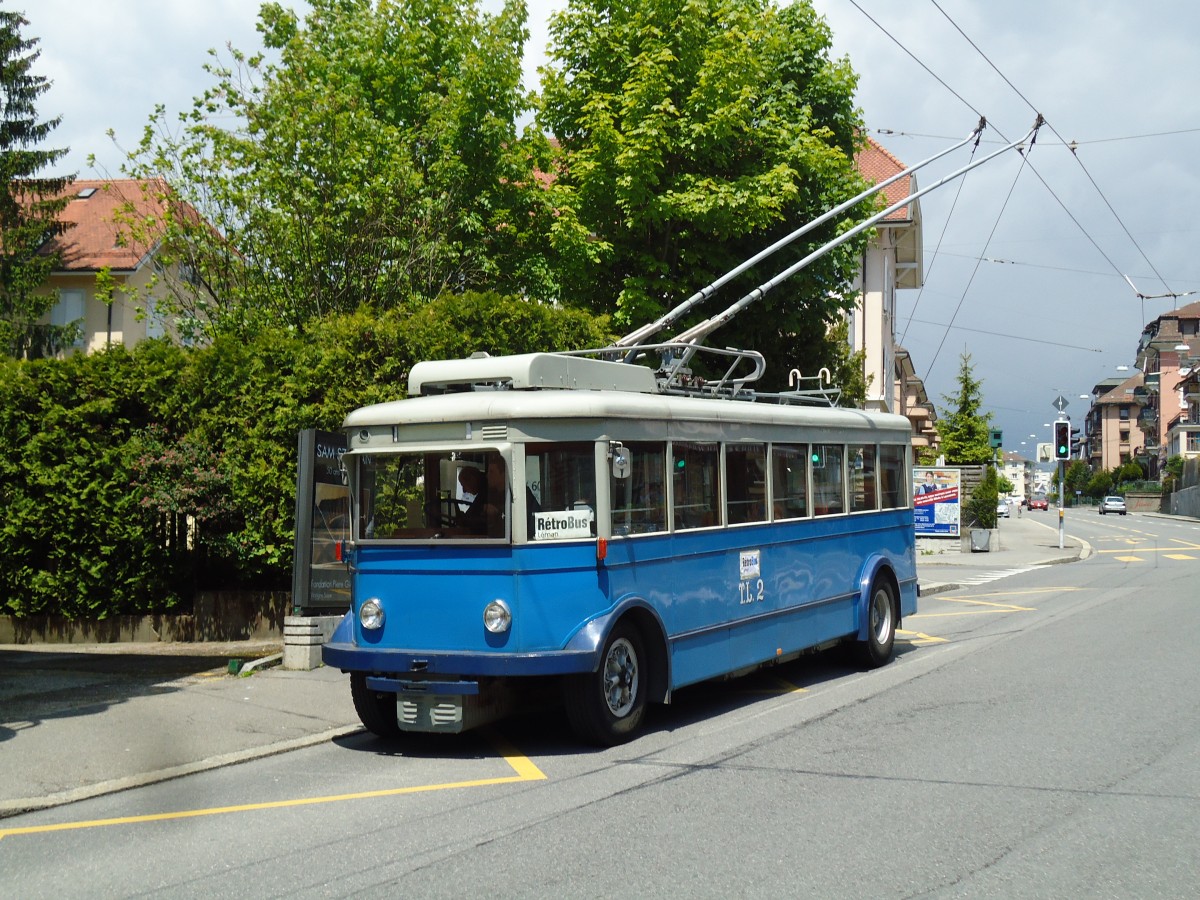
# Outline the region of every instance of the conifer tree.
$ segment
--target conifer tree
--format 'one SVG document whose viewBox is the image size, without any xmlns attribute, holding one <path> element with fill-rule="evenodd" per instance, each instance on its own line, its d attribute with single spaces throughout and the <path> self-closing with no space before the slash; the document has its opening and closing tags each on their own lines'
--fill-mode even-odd
<svg viewBox="0 0 1200 900">
<path fill-rule="evenodd" d="M 40 54 L 37 38 L 24 38 L 20 31 L 30 24 L 20 13 L 0 9 L 0 352 L 17 357 L 45 356 L 73 342 L 77 326 L 70 324 L 55 326 L 40 322 L 53 307 L 57 298 L 52 292 L 38 292 L 58 263 L 53 253 L 43 252 L 48 242 L 64 230 L 58 215 L 70 199 L 65 191 L 75 176 L 47 177 L 38 175 L 66 155 L 67 149 L 39 149 L 62 117 L 38 122 L 35 101 L 51 86 L 45 77 L 33 74 L 33 67 Z"/>
<path fill-rule="evenodd" d="M 992 416 L 990 412 L 982 413 L 982 382 L 974 376 L 970 355 L 964 352 L 960 359 L 960 369 L 957 379 L 958 391 L 955 395 L 942 397 L 946 406 L 942 409 L 938 427 L 942 447 L 947 463 L 954 465 L 967 465 L 991 462 L 994 454 L 989 442 L 989 428 Z"/>
</svg>

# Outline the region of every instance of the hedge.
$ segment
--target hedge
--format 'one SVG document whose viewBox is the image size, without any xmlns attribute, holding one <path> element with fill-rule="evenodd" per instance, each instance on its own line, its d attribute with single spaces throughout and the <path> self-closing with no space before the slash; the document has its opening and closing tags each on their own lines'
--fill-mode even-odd
<svg viewBox="0 0 1200 900">
<path fill-rule="evenodd" d="M 185 348 L 160 340 L 60 360 L 0 361 L 0 610 L 19 617 L 51 613 L 77 619 L 168 612 L 189 603 L 197 589 L 289 589 L 291 581 L 297 434 L 303 428 L 337 429 L 346 413 L 360 405 L 403 397 L 409 369 L 415 360 L 466 356 L 477 350 L 500 353 L 601 346 L 608 340 L 607 319 L 491 294 L 449 296 L 412 309 L 376 313 L 368 309 L 323 321 L 302 335 L 274 332 L 251 339 L 221 338 L 204 348 Z"/>
</svg>

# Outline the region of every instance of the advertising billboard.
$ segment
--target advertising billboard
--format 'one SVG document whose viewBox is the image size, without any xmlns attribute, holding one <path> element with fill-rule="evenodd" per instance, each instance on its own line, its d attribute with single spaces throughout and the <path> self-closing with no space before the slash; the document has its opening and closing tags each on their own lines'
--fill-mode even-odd
<svg viewBox="0 0 1200 900">
<path fill-rule="evenodd" d="M 913 493 L 915 532 L 917 536 L 960 537 L 961 517 L 961 472 L 958 468 L 940 467 L 913 467 Z"/>
</svg>

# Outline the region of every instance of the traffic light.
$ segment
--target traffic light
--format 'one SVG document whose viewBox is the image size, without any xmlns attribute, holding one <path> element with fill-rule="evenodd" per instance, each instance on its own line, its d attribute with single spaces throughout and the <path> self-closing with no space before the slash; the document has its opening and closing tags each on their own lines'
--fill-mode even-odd
<svg viewBox="0 0 1200 900">
<path fill-rule="evenodd" d="M 1071 441 L 1070 430 L 1070 423 L 1066 421 L 1056 421 L 1054 424 L 1054 451 L 1056 460 L 1066 460 L 1070 458 Z"/>
</svg>

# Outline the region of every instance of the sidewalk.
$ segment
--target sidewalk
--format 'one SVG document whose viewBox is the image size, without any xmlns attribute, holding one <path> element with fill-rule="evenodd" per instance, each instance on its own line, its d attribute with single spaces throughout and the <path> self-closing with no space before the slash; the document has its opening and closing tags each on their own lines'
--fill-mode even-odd
<svg viewBox="0 0 1200 900">
<path fill-rule="evenodd" d="M 1061 550 L 1059 545 L 1057 510 L 1043 511 L 1024 511 L 1022 515 L 1000 520 L 988 552 L 959 552 L 959 541 L 947 541 L 934 544 L 932 538 L 918 541 L 917 567 L 922 596 L 957 589 L 965 582 L 989 572 L 1069 562 L 1088 557 L 1092 552 L 1091 544 L 1066 533 Z M 922 546 L 947 546 L 950 552 L 938 553 L 922 552 Z"/>
<path fill-rule="evenodd" d="M 226 644 L 0 645 L 0 818 L 31 810 L 46 808 L 320 743 L 361 729 L 350 698 L 349 678 L 336 670 L 288 671 L 275 667 L 257 669 L 250 675 L 230 675 L 229 659 L 251 662 L 280 652 L 281 643 L 250 642 Z M 1069 536 L 1059 550 L 1056 517 L 1053 511 L 1002 520 L 989 552 L 960 552 L 918 553 L 918 571 L 923 595 L 959 588 L 962 582 L 989 572 L 1074 560 L 1091 554 L 1090 545 Z"/>
<path fill-rule="evenodd" d="M 0 645 L 0 818 L 31 810 L 55 806 L 323 742 L 361 728 L 351 702 L 348 677 L 336 670 L 286 671 L 276 667 L 259 669 L 248 675 L 229 675 L 230 658 L 247 663 L 279 653 L 282 643 L 245 642 L 228 644 L 156 643 L 96 645 Z"/>
</svg>

